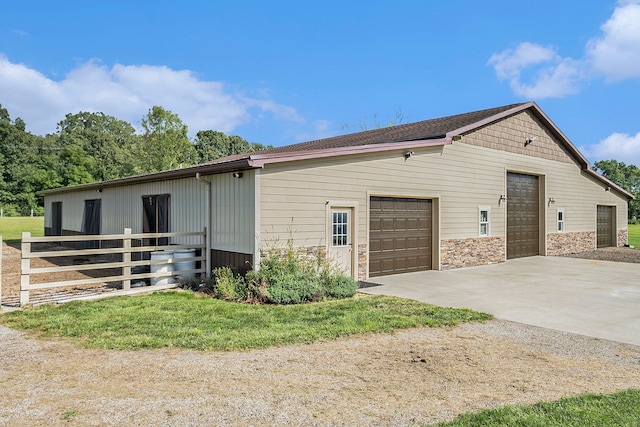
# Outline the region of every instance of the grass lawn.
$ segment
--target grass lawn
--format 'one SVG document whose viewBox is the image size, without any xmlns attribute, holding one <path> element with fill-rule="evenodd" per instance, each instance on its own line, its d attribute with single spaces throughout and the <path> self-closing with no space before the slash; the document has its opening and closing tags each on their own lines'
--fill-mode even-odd
<svg viewBox="0 0 640 427">
<path fill-rule="evenodd" d="M 640 249 L 640 224 L 629 224 L 628 227 L 628 241 L 629 245 L 633 245 L 636 249 Z"/>
<path fill-rule="evenodd" d="M 6 242 L 20 241 L 22 232 L 31 232 L 31 235 L 35 237 L 39 237 L 44 235 L 44 217 L 0 217 L 0 235 L 2 236 L 2 240 Z"/>
<path fill-rule="evenodd" d="M 175 347 L 188 349 L 225 351 L 263 348 L 280 345 L 308 343 L 329 340 L 348 335 L 377 332 L 389 333 L 403 328 L 451 326 L 466 322 L 489 320 L 491 315 L 464 309 L 443 308 L 406 299 L 378 296 L 359 296 L 348 299 L 298 305 L 253 305 L 227 302 L 198 296 L 190 292 L 160 292 L 148 295 L 110 298 L 96 301 L 77 301 L 58 306 L 51 305 L 22 311 L 11 312 L 0 315 L 0 323 L 10 327 L 31 332 L 43 337 L 62 337 L 86 348 L 133 350 L 147 348 Z"/>
<path fill-rule="evenodd" d="M 602 427 L 637 426 L 640 419 L 640 390 L 629 390 L 609 395 L 595 395 L 591 394 L 544 403 L 539 403 L 527 406 L 510 406 L 487 410 L 477 413 L 463 415 L 450 422 L 436 424 L 437 427 L 469 427 L 473 426 L 498 427 L 516 426 L 523 427 L 576 427 L 595 426 Z"/>
</svg>

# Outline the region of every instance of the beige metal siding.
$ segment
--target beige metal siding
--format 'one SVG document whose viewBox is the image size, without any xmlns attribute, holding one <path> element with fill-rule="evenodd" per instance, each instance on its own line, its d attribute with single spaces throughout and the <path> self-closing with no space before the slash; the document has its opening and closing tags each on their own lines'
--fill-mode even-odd
<svg viewBox="0 0 640 427">
<path fill-rule="evenodd" d="M 52 227 L 52 202 L 62 202 L 62 229 L 65 230 L 81 232 L 84 204 L 84 200 L 88 200 L 92 199 L 101 198 L 100 193 L 93 191 L 84 191 L 80 192 L 45 196 L 45 228 Z"/>
<path fill-rule="evenodd" d="M 208 185 L 194 178 L 179 179 L 110 188 L 105 188 L 101 193 L 95 190 L 64 193 L 45 197 L 45 215 L 47 228 L 51 226 L 51 202 L 63 201 L 63 229 L 77 232 L 81 230 L 84 205 L 84 200 L 100 198 L 102 202 L 102 234 L 121 233 L 124 228 L 131 228 L 133 233 L 142 233 L 142 196 L 165 194 L 170 194 L 170 231 L 201 231 L 206 225 L 209 231 L 213 249 L 250 254 L 254 254 L 255 228 L 255 220 L 254 171 L 243 171 L 243 178 L 234 178 L 232 173 L 207 176 L 202 177 L 211 183 L 211 197 L 207 197 Z M 207 225 L 207 199 L 211 204 L 211 226 Z M 189 243 L 191 238 L 184 238 L 180 242 Z"/>
<path fill-rule="evenodd" d="M 81 231 L 84 204 L 84 200 L 95 199 L 101 199 L 102 213 L 102 234 L 112 234 L 121 233 L 124 228 L 130 228 L 134 234 L 142 232 L 143 215 L 142 210 L 142 196 L 149 195 L 170 194 L 170 231 L 180 232 L 201 231 L 206 225 L 206 196 L 207 186 L 193 178 L 180 179 L 109 188 L 105 188 L 102 192 L 95 191 L 85 191 L 65 193 L 45 197 L 45 213 L 51 212 L 51 202 L 62 201 L 62 225 L 64 230 Z M 193 238 L 183 238 L 179 242 L 190 243 Z M 50 215 L 46 215 L 47 222 L 51 222 Z"/>
<path fill-rule="evenodd" d="M 212 228 L 212 249 L 249 254 L 254 254 L 255 228 L 254 214 L 255 210 L 255 199 L 254 194 L 255 188 L 254 171 L 243 171 L 242 178 L 235 178 L 232 173 L 214 175 L 206 178 L 212 182 L 211 188 Z"/>
<path fill-rule="evenodd" d="M 576 163 L 555 161 L 538 157 L 508 152 L 465 143 L 466 135 L 461 142 L 442 148 L 415 149 L 415 155 L 405 161 L 403 151 L 267 165 L 261 173 L 261 242 L 285 241 L 291 236 L 299 246 L 321 246 L 325 244 L 325 228 L 324 205 L 327 200 L 354 200 L 365 209 L 360 209 L 358 237 L 359 242 L 367 242 L 367 194 L 440 199 L 440 239 L 460 239 L 478 237 L 478 206 L 491 206 L 491 236 L 505 236 L 506 205 L 499 203 L 500 195 L 506 194 L 506 174 L 510 171 L 542 176 L 546 187 L 544 198 L 553 197 L 556 204 L 549 206 L 544 203 L 547 232 L 554 232 L 556 208 L 565 208 L 565 231 L 596 231 L 596 204 L 617 205 L 618 224 L 626 224 L 626 199 L 604 189 L 603 185 L 580 171 Z"/>
</svg>

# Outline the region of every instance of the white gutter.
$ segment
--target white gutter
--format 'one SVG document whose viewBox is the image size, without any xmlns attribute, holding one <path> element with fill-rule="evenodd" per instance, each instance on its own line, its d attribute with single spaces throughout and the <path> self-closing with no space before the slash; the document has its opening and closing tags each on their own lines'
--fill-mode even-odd
<svg viewBox="0 0 640 427">
<path fill-rule="evenodd" d="M 205 274 L 207 278 L 209 278 L 212 270 L 211 249 L 211 236 L 212 232 L 211 221 L 211 182 L 201 177 L 200 172 L 197 172 L 195 177 L 198 181 L 207 185 L 206 208 L 206 222 L 207 226 L 206 247 L 206 270 Z"/>
</svg>

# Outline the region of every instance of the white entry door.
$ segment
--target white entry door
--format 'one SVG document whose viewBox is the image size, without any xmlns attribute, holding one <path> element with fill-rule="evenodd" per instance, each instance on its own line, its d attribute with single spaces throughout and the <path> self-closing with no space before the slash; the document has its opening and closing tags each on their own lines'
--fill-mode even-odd
<svg viewBox="0 0 640 427">
<path fill-rule="evenodd" d="M 330 250 L 330 255 L 348 276 L 353 276 L 353 250 L 351 218 L 351 209 L 331 209 L 331 241 L 329 246 Z"/>
</svg>

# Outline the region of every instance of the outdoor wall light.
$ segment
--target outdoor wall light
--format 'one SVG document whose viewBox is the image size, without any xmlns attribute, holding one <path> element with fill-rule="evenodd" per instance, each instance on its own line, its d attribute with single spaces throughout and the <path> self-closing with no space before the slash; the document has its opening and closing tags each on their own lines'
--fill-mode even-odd
<svg viewBox="0 0 640 427">
<path fill-rule="evenodd" d="M 413 151 L 406 151 L 404 154 L 404 156 L 405 160 L 410 158 L 411 157 L 415 154 Z"/>
<path fill-rule="evenodd" d="M 509 198 L 505 195 L 500 195 L 498 202 L 499 207 L 500 206 L 502 202 L 506 202 L 508 199 Z"/>
<path fill-rule="evenodd" d="M 243 173 L 241 172 L 234 172 L 233 175 L 234 178 L 241 178 L 243 177 Z"/>
<path fill-rule="evenodd" d="M 548 200 L 548 206 L 552 205 L 550 204 L 555 204 L 555 199 L 551 197 Z"/>
<path fill-rule="evenodd" d="M 530 137 L 525 140 L 524 147 L 525 145 L 525 147 L 533 143 L 536 139 L 535 135 Z"/>
</svg>

